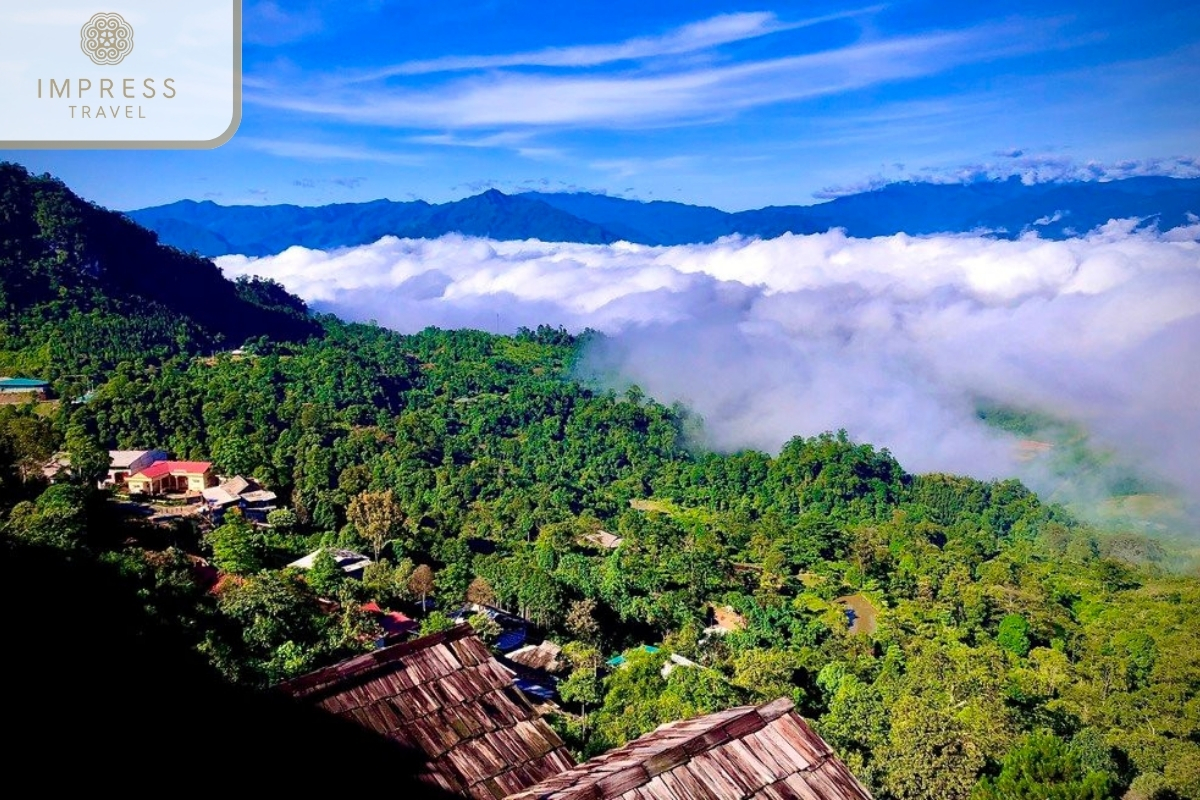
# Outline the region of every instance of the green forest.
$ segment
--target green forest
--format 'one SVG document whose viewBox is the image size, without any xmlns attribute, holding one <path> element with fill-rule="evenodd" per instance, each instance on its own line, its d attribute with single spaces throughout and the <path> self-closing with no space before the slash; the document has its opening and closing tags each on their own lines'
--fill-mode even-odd
<svg viewBox="0 0 1200 800">
<path fill-rule="evenodd" d="M 59 402 L 0 405 L 0 546 L 10 563 L 36 548 L 102 569 L 112 590 L 136 599 L 145 629 L 169 628 L 228 681 L 260 688 L 372 647 L 376 634 L 363 602 L 408 611 L 430 632 L 451 624 L 445 613 L 469 599 L 521 614 L 562 645 L 571 668 L 560 687 L 565 712 L 552 721 L 579 755 L 597 754 L 674 719 L 789 695 L 857 776 L 883 800 L 1030 798 L 1200 798 L 1200 576 L 1179 554 L 1140 533 L 1093 528 L 1015 482 L 908 472 L 887 452 L 837 432 L 795 437 L 778 454 L 706 452 L 695 444 L 702 419 L 647 398 L 636 386 L 618 394 L 582 378 L 576 366 L 592 337 L 543 326 L 509 336 L 430 329 L 411 336 L 315 314 L 270 280 L 226 281 L 209 261 L 164 247 L 127 219 L 83 202 L 58 181 L 0 164 L 0 374 L 50 379 Z M 285 501 L 262 527 L 233 514 L 211 530 L 186 521 L 165 528 L 128 516 L 93 487 L 108 465 L 106 450 L 152 448 L 214 463 L 219 474 L 253 477 Z M 305 574 L 283 565 L 321 546 L 350 548 L 376 559 L 360 581 L 347 579 L 326 554 Z M 745 625 L 723 634 L 707 631 L 713 609 L 729 607 Z M 44 481 L 41 465 L 64 449 L 72 463 L 54 484 Z M 215 587 L 202 580 L 198 558 L 220 571 Z M 621 539 L 614 549 L 593 543 L 601 529 Z M 661 674 L 671 653 L 695 662 Z M 626 653 L 622 669 L 603 668 L 614 653 Z M 440 610 L 418 614 L 417 603 L 430 597 Z"/>
</svg>

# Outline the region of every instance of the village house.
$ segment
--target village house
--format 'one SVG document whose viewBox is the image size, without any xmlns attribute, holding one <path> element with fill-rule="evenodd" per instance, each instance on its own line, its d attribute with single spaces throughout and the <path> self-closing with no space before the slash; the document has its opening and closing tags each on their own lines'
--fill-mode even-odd
<svg viewBox="0 0 1200 800">
<path fill-rule="evenodd" d="M 318 548 L 305 556 L 288 564 L 287 567 L 302 570 L 308 570 L 312 568 L 316 559 L 324 550 L 328 550 L 337 564 L 348 577 L 361 579 L 364 570 L 372 561 L 369 557 L 351 550 L 331 548 Z"/>
<path fill-rule="evenodd" d="M 555 674 L 564 672 L 568 665 L 562 654 L 562 647 L 548 640 L 536 645 L 527 645 L 508 653 L 505 657 L 507 661 L 521 668 L 528 670 Z"/>
<path fill-rule="evenodd" d="M 614 535 L 602 529 L 585 535 L 581 537 L 582 541 L 598 548 L 611 550 L 619 548 L 623 541 L 623 538 Z"/>
<path fill-rule="evenodd" d="M 419 630 L 419 623 L 401 612 L 383 609 L 376 602 L 372 601 L 361 606 L 362 611 L 370 614 L 383 631 L 383 635 L 376 641 L 376 646 L 382 648 L 407 638 Z"/>
<path fill-rule="evenodd" d="M 460 624 L 468 621 L 471 616 L 482 614 L 500 626 L 501 631 L 495 643 L 496 649 L 504 654 L 524 646 L 532 623 L 516 615 L 491 606 L 474 603 L 468 603 L 450 615 L 451 620 Z"/>
<path fill-rule="evenodd" d="M 59 474 L 70 467 L 70 457 L 68 453 L 62 452 L 58 452 L 53 455 L 51 459 L 44 464 L 42 470 L 44 479 L 52 482 L 58 479 Z"/>
<path fill-rule="evenodd" d="M 0 377 L 0 403 L 18 403 L 33 400 L 46 400 L 49 395 L 49 384 L 46 380 L 28 378 Z"/>
<path fill-rule="evenodd" d="M 149 449 L 147 450 L 115 450 L 109 451 L 110 464 L 106 478 L 99 483 L 98 488 L 107 489 L 120 489 L 124 487 L 129 476 L 137 473 L 157 462 L 169 460 L 169 455 L 166 451 L 159 449 Z"/>
<path fill-rule="evenodd" d="M 240 476 L 234 476 L 215 486 L 210 486 L 202 491 L 203 502 L 216 521 L 230 508 L 236 507 L 242 510 L 247 517 L 260 522 L 265 521 L 266 514 L 274 510 L 277 497 L 275 493 L 264 489 L 255 482 Z"/>
<path fill-rule="evenodd" d="M 545 641 L 537 645 L 526 645 L 510 652 L 502 657 L 502 663 L 514 672 L 514 682 L 525 694 L 553 703 L 558 697 L 558 684 L 561 674 L 567 670 L 568 665 L 560 646 L 550 641 Z"/>
<path fill-rule="evenodd" d="M 201 462 L 164 460 L 157 461 L 129 476 L 126 482 L 130 495 L 198 494 L 208 487 L 217 484 L 211 462 Z"/>
<path fill-rule="evenodd" d="M 691 667 L 703 669 L 708 669 L 687 658 L 676 653 L 668 653 L 667 658 L 660 670 L 661 677 L 665 680 L 676 667 Z M 627 654 L 618 654 L 607 660 L 606 665 L 610 669 L 624 668 L 628 663 Z M 650 645 L 641 645 L 640 650 L 648 654 L 655 654 L 661 651 L 661 647 Z"/>
<path fill-rule="evenodd" d="M 97 489 L 124 489 L 127 478 L 159 461 L 167 460 L 170 456 L 166 451 L 158 449 L 149 450 L 115 450 L 109 451 L 110 464 L 106 477 L 97 482 Z M 43 475 L 48 480 L 56 480 L 60 472 L 69 469 L 71 462 L 69 453 L 58 451 L 43 467 Z"/>
<path fill-rule="evenodd" d="M 565 745 L 514 684 L 511 672 L 499 663 L 467 625 L 381 649 L 282 683 L 278 690 L 306 704 L 313 705 L 424 755 L 426 762 L 422 779 L 442 790 L 477 800 L 747 800 L 872 800 L 869 793 L 785 698 L 757 706 L 744 706 L 665 725 L 617 749 L 576 766 Z"/>
</svg>

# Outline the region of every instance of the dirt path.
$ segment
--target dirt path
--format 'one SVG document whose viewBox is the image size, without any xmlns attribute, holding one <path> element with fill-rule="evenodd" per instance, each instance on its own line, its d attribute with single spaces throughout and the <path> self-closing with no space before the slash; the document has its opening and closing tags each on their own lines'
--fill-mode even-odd
<svg viewBox="0 0 1200 800">
<path fill-rule="evenodd" d="M 849 624 L 849 634 L 854 635 L 861 633 L 870 634 L 876 630 L 878 611 L 863 594 L 854 594 L 837 598 L 836 601 L 844 606 Z"/>
</svg>

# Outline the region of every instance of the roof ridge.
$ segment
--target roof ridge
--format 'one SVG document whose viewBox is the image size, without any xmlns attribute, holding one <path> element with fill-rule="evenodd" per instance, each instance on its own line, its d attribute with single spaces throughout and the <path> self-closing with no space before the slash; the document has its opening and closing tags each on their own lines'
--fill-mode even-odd
<svg viewBox="0 0 1200 800">
<path fill-rule="evenodd" d="M 377 671 L 394 663 L 404 657 L 436 645 L 461 639 L 473 632 L 469 625 L 463 624 L 447 630 L 412 640 L 391 645 L 277 684 L 275 688 L 291 694 L 298 698 L 311 696 L 332 685 L 341 686 L 349 679 L 361 680 L 370 677 Z"/>
<path fill-rule="evenodd" d="M 795 711 L 795 702 L 785 697 L 759 705 L 740 706 L 709 714 L 666 723 L 641 737 L 609 751 L 511 797 L 529 800 L 533 798 L 552 797 L 562 800 L 592 800 L 621 797 L 637 787 L 644 787 L 664 775 L 666 780 L 680 768 L 728 745 L 735 746 L 791 714 L 806 731 L 812 732 Z M 797 770 L 805 772 L 818 769 L 836 756 L 825 746 L 817 757 L 807 760 L 807 766 Z"/>
<path fill-rule="evenodd" d="M 664 723 L 645 737 L 669 737 L 664 740 L 641 737 L 610 752 L 611 759 L 589 771 L 576 787 L 595 786 L 607 797 L 609 788 L 626 785 L 642 785 L 661 773 L 669 771 L 699 754 L 764 727 L 769 721 L 761 715 L 757 706 L 749 705 L 736 707 L 709 715 Z M 687 725 L 705 717 L 714 718 L 714 724 L 688 732 Z M 665 745 L 645 758 L 628 763 L 623 763 L 641 751 L 652 750 L 655 744 Z M 784 699 L 790 706 L 792 701 Z M 779 701 L 767 705 L 776 705 Z"/>
</svg>

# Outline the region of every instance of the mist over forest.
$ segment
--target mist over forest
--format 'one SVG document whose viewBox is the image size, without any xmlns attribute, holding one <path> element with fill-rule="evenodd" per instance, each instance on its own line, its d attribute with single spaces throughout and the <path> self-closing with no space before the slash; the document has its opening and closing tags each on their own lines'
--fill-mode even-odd
<svg viewBox="0 0 1200 800">
<path fill-rule="evenodd" d="M 632 742 L 663 724 L 783 702 L 811 721 L 834 754 L 880 800 L 1167 800 L 1198 795 L 1195 531 L 1181 511 L 1195 493 L 1196 222 L 1160 232 L 1144 220 L 1113 222 L 1083 237 L 1000 241 L 980 235 L 849 237 L 842 232 L 748 240 L 734 237 L 703 246 L 384 238 L 367 247 L 322 252 L 294 247 L 272 258 L 222 260 L 223 268 L 161 242 L 126 216 L 87 203 L 51 177 L 0 163 L 0 370 L 14 399 L 0 408 L 0 548 L 5 566 L 67 576 L 57 600 L 64 610 L 118 604 L 88 647 L 114 653 L 108 665 L 123 677 L 148 662 L 113 630 L 192 665 L 186 684 L 247 692 L 240 706 L 389 642 L 384 620 L 405 624 L 399 648 L 431 646 L 454 627 L 464 603 L 481 650 L 512 650 L 533 635 L 570 661 L 545 689 L 560 703 L 547 719 L 573 758 L 581 761 Z M 52 672 L 21 678 L 38 702 L 18 717 L 22 729 L 63 717 L 77 697 L 39 688 L 63 683 Z M 159 447 L 156 461 L 122 484 L 101 488 L 127 448 Z M 94 672 L 84 695 L 158 698 Z M 144 482 L 178 471 L 208 484 L 192 497 Z M 62 742 L 61 732 L 26 740 L 35 752 Z M 246 492 L 219 516 L 208 499 Z M 732 621 L 723 634 L 709 632 L 718 607 Z M 85 719 L 111 719 L 102 702 Z"/>
<path fill-rule="evenodd" d="M 1200 15 L 1196 3 L 651 3 L 628 0 L 422 4 L 360 0 L 136 1 L 101 11 L 66 0 L 0 6 L 10 84 L 31 87 L 70 62 L 70 91 L 124 74 L 175 75 L 180 96 L 148 115 L 52 129 L 55 104 L 1 117 L 0 242 L 0 571 L 16 700 L 5 706 L 13 765 L 65 754 L 91 787 L 129 787 L 131 755 L 141 784 L 219 779 L 232 790 L 290 789 L 507 800 L 1200 800 Z M 169 141 L 166 115 L 224 135 L 206 142 Z M 188 82 L 198 64 L 231 66 L 234 81 Z M 279 753 L 320 753 L 320 763 L 294 770 Z"/>
<path fill-rule="evenodd" d="M 1008 241 L 975 234 L 851 238 L 839 231 L 766 240 L 730 237 L 711 244 L 665 247 L 483 240 L 452 235 L 424 241 L 385 237 L 374 244 L 325 252 L 296 247 L 266 258 L 223 257 L 217 263 L 231 276 L 255 274 L 277 280 L 321 310 L 410 333 L 431 326 L 508 332 L 545 323 L 600 331 L 581 365 L 581 375 L 617 389 L 635 384 L 663 403 L 681 402 L 702 419 L 701 444 L 722 451 L 756 448 L 774 452 L 793 435 L 845 428 L 854 438 L 887 447 L 914 471 L 964 473 L 985 479 L 1016 475 L 1053 498 L 1091 507 L 1107 495 L 1174 488 L 1193 506 L 1200 497 L 1200 418 L 1187 377 L 1200 371 L 1200 223 L 1162 231 L 1137 227 L 1138 220 L 1116 220 L 1081 237 L 1054 242 L 1031 235 Z"/>
</svg>

